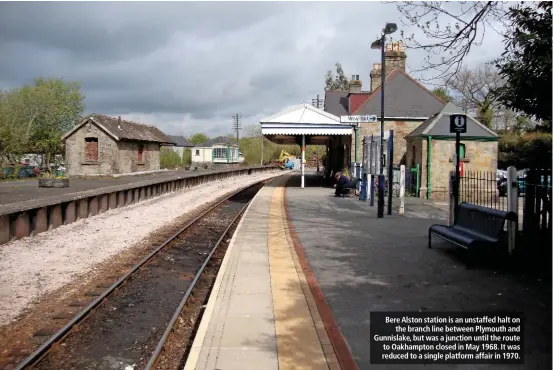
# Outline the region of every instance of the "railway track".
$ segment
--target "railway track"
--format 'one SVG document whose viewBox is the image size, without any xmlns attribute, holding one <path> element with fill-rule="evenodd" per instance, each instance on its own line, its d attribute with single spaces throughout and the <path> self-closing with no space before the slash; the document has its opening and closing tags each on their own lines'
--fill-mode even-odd
<svg viewBox="0 0 553 370">
<path fill-rule="evenodd" d="M 104 291 L 68 323 L 17 366 L 17 369 L 35 368 L 40 369 L 175 369 L 181 367 L 184 363 L 203 309 L 234 229 L 241 215 L 252 198 L 269 179 L 238 191 L 208 209 L 175 233 L 136 265 L 126 274 Z"/>
</svg>

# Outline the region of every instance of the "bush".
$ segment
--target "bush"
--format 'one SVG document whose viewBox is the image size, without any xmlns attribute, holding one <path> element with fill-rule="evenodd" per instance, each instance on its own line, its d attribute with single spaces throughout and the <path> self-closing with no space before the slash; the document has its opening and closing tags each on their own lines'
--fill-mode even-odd
<svg viewBox="0 0 553 370">
<path fill-rule="evenodd" d="M 161 148 L 160 153 L 160 167 L 163 168 L 173 168 L 178 167 L 183 165 L 182 160 L 177 153 L 170 148 Z"/>
<path fill-rule="evenodd" d="M 533 132 L 524 134 L 508 133 L 501 136 L 499 142 L 498 168 L 506 168 L 510 166 L 514 166 L 518 169 L 529 168 L 551 168 L 552 148 L 552 137 L 551 133 L 541 132 Z"/>
</svg>

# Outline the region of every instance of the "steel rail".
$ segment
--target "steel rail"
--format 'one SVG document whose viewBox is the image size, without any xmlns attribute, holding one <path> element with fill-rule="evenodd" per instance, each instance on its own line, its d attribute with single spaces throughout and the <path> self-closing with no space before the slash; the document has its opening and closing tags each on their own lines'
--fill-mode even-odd
<svg viewBox="0 0 553 370">
<path fill-rule="evenodd" d="M 209 213 L 234 196 L 266 180 L 262 180 L 239 189 L 215 204 L 189 222 L 139 262 L 126 274 L 114 283 L 86 307 L 82 310 L 68 323 L 54 334 L 44 343 L 17 366 L 16 370 L 22 370 L 39 362 L 49 351 L 54 345 L 64 339 L 74 326 L 86 318 L 91 311 L 102 303 L 106 299 L 132 275 L 139 269 L 156 255 L 181 234 Z"/>
<path fill-rule="evenodd" d="M 183 309 L 190 295 L 195 287 L 211 258 L 218 248 L 222 241 L 234 224 L 240 217 L 251 202 L 251 199 L 239 212 L 232 220 L 227 228 L 226 228 L 217 242 L 196 274 L 193 280 L 174 313 L 161 338 L 144 370 L 152 370 L 156 364 L 169 336 Z"/>
</svg>

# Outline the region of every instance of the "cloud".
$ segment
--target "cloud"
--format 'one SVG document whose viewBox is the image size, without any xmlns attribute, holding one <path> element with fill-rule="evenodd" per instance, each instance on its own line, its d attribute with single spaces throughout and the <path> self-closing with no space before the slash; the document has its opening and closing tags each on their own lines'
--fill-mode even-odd
<svg viewBox="0 0 553 370">
<path fill-rule="evenodd" d="M 339 61 L 348 75 L 359 74 L 367 87 L 369 83 L 369 73 L 373 63 L 378 61 L 379 53 L 368 48 L 386 21 L 401 23 L 395 5 L 372 2 L 338 3 L 216 2 L 123 3 L 90 2 L 28 3 L 4 2 L 0 4 L 0 88 L 16 87 L 29 82 L 36 76 L 52 76 L 80 82 L 86 97 L 87 113 L 94 112 L 123 117 L 156 125 L 169 134 L 191 134 L 199 131 L 211 135 L 225 134 L 230 131 L 232 114 L 241 113 L 244 126 L 257 123 L 262 117 L 271 115 L 289 105 L 308 102 L 318 94 L 324 94 L 324 74 Z M 502 46 L 498 37 L 489 37 L 481 49 L 470 56 L 475 64 L 499 56 Z M 415 66 L 422 62 L 424 55 L 421 51 L 408 51 L 407 64 Z"/>
</svg>

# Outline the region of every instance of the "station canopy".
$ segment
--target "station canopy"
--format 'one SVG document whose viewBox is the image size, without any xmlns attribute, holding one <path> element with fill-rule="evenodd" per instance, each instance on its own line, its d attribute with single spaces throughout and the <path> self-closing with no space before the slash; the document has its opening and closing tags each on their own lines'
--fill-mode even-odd
<svg viewBox="0 0 553 370">
<path fill-rule="evenodd" d="M 353 125 L 341 123 L 339 117 L 312 106 L 304 103 L 302 104 L 291 106 L 274 115 L 261 120 L 262 134 L 269 140 L 278 144 L 298 144 L 304 134 L 308 145 L 325 145 L 330 136 L 347 135 L 353 135 Z"/>
</svg>

